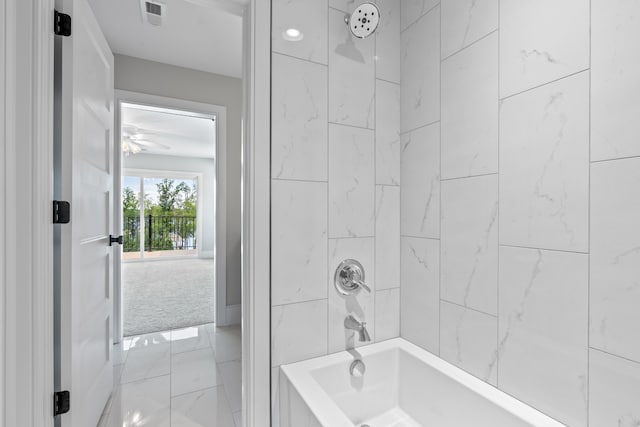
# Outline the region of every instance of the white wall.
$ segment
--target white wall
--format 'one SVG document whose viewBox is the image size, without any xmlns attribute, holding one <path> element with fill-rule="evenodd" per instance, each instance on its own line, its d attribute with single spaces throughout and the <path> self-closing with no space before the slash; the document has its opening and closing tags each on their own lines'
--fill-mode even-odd
<svg viewBox="0 0 640 427">
<path fill-rule="evenodd" d="M 198 196 L 201 208 L 197 220 L 200 224 L 202 234 L 198 246 L 199 255 L 205 257 L 213 256 L 215 247 L 215 159 L 185 157 L 149 154 L 140 153 L 123 157 L 123 166 L 126 174 L 126 169 L 145 169 L 157 171 L 165 170 L 175 172 L 198 173 L 202 175 L 198 190 Z"/>
<path fill-rule="evenodd" d="M 350 33 L 343 20 L 348 2 L 331 2 L 332 8 L 326 0 L 273 0 L 272 50 L 272 365 L 277 376 L 279 365 L 338 351 L 354 345 L 352 337 L 345 339 L 344 318 L 351 313 L 365 322 L 373 340 L 379 341 L 399 336 L 399 269 L 400 219 L 399 68 L 400 14 L 399 3 L 394 0 L 379 1 L 383 16 L 382 25 L 375 37 L 353 41 L 355 47 L 345 56 L 339 53 Z M 339 263 L 346 258 L 355 258 L 363 264 L 367 282 L 374 292 L 347 298 L 340 296 L 334 288 L 333 275 Z M 282 32 L 294 21 L 304 34 L 304 40 L 294 43 L 283 40 Z"/>
<path fill-rule="evenodd" d="M 240 194 L 241 190 L 241 124 L 242 102 L 242 83 L 240 79 L 223 76 L 115 54 L 115 89 L 130 91 L 218 105 L 227 107 L 227 282 L 227 305 L 240 304 L 241 292 L 240 246 L 241 230 Z"/>
<path fill-rule="evenodd" d="M 635 425 L 640 419 L 640 342 L 639 338 L 640 274 L 640 173 L 638 60 L 640 3 L 621 0 L 583 0 L 523 2 L 490 0 L 479 2 L 449 0 L 427 2 L 431 7 L 415 9 L 416 2 L 403 0 L 402 61 L 402 336 L 570 426 Z"/>
</svg>

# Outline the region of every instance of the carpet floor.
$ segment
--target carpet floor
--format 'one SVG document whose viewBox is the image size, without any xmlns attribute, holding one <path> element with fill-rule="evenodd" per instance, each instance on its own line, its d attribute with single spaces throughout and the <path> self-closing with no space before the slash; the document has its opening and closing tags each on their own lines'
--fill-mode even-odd
<svg viewBox="0 0 640 427">
<path fill-rule="evenodd" d="M 212 259 L 189 258 L 181 260 L 158 260 L 142 262 L 126 262 L 122 264 L 124 326 L 124 336 L 135 335 L 203 324 L 214 322 L 214 301 L 215 289 L 214 264 Z"/>
</svg>

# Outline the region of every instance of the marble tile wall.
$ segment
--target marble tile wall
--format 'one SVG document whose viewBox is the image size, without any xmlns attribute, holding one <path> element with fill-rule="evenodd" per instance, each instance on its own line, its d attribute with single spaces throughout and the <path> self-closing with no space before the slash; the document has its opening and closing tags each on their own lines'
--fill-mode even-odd
<svg viewBox="0 0 640 427">
<path fill-rule="evenodd" d="M 274 425 L 278 425 L 278 366 L 360 345 L 351 333 L 346 333 L 342 322 L 349 313 L 366 323 L 373 342 L 400 336 L 400 208 L 401 94 L 400 3 L 396 0 L 376 0 L 382 16 L 381 25 L 374 36 L 361 40 L 352 37 L 343 17 L 357 5 L 354 0 L 272 0 L 273 16 L 272 51 L 272 230 L 272 383 L 274 387 Z M 347 258 L 357 259 L 364 265 L 367 283 L 373 290 L 372 294 L 361 293 L 355 298 L 343 298 L 336 291 L 332 280 L 338 263 Z M 281 36 L 289 28 L 297 28 L 305 35 L 299 42 L 287 41 Z M 437 103 L 430 106 L 437 113 Z M 429 254 L 438 257 L 437 250 Z"/>
<path fill-rule="evenodd" d="M 400 335 L 570 426 L 640 426 L 640 166 L 640 86 L 638 78 L 640 71 L 640 2 L 625 0 L 568 0 L 563 2 L 514 0 L 401 0 L 400 112 L 401 133 L 400 200 L 401 244 Z"/>
</svg>

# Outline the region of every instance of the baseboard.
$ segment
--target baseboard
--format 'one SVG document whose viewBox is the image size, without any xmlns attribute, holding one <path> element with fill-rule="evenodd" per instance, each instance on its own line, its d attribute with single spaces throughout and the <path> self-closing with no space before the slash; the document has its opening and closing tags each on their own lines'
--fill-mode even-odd
<svg viewBox="0 0 640 427">
<path fill-rule="evenodd" d="M 199 258 L 212 259 L 214 258 L 214 251 L 199 251 L 198 256 Z"/>
<path fill-rule="evenodd" d="M 227 325 L 241 324 L 241 319 L 242 313 L 241 308 L 241 304 L 226 306 L 226 317 Z"/>
</svg>

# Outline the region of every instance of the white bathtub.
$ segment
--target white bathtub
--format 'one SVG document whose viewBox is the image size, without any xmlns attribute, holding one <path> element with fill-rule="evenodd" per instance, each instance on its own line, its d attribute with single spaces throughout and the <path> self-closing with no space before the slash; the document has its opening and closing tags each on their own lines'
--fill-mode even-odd
<svg viewBox="0 0 640 427">
<path fill-rule="evenodd" d="M 558 422 L 424 350 L 403 339 L 398 338 L 356 349 L 283 366 L 280 378 L 280 421 L 282 427 L 350 427 L 367 425 L 371 427 L 403 427 L 424 426 L 447 427 L 479 427 L 564 426 Z M 363 377 L 356 378 L 350 375 L 349 368 L 355 357 L 361 358 L 367 368 Z"/>
</svg>

